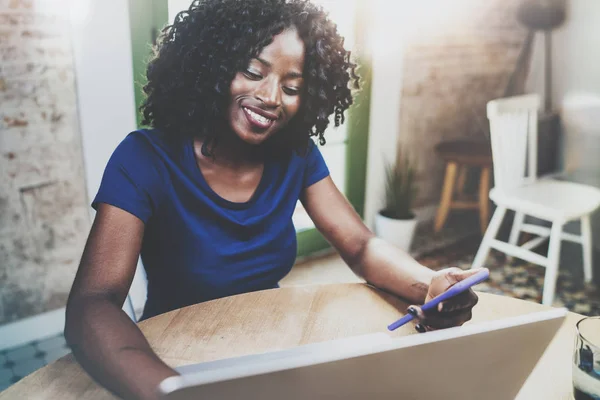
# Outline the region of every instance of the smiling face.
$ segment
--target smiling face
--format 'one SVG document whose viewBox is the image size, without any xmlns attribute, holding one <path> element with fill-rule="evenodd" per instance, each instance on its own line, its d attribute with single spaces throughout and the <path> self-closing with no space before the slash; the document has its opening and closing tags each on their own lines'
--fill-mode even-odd
<svg viewBox="0 0 600 400">
<path fill-rule="evenodd" d="M 246 70 L 237 73 L 230 86 L 231 101 L 228 112 L 229 122 L 233 130 L 240 139 L 249 144 L 260 144 L 284 127 L 296 114 L 300 108 L 303 81 L 302 76 L 305 48 L 295 28 L 290 28 L 275 36 L 273 42 L 264 48 L 258 56 L 251 60 Z"/>
</svg>

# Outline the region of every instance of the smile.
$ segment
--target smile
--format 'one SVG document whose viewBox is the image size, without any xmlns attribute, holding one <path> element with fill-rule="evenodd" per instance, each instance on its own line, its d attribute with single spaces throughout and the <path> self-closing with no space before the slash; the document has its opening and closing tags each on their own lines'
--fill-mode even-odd
<svg viewBox="0 0 600 400">
<path fill-rule="evenodd" d="M 261 128 L 265 129 L 271 126 L 275 120 L 275 119 L 268 118 L 253 111 L 246 107 L 242 107 L 243 110 L 248 119 L 252 124 Z"/>
</svg>

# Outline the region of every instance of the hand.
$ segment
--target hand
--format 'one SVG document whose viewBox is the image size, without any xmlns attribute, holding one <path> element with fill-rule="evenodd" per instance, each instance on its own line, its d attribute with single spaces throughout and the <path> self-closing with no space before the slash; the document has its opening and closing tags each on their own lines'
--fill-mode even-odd
<svg viewBox="0 0 600 400">
<path fill-rule="evenodd" d="M 416 330 L 421 332 L 458 326 L 460 326 L 472 318 L 471 310 L 478 302 L 478 296 L 470 289 L 439 304 L 436 310 L 431 310 L 424 313 L 419 306 L 411 305 L 407 311 L 414 316 L 417 320 Z M 446 291 L 455 284 L 481 271 L 481 269 L 473 269 L 464 271 L 458 268 L 449 268 L 436 272 L 431 281 L 425 301 L 426 302 Z"/>
</svg>

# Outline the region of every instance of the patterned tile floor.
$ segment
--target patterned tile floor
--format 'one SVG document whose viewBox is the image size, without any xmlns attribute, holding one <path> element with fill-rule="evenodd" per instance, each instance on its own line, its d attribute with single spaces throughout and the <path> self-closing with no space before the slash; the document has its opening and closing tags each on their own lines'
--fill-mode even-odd
<svg viewBox="0 0 600 400">
<path fill-rule="evenodd" d="M 492 251 L 485 264 L 490 270 L 490 279 L 478 286 L 478 290 L 541 303 L 545 268 L 519 260 L 508 263 L 504 255 L 497 252 Z M 600 316 L 600 286 L 594 283 L 586 284 L 582 281 L 581 276 L 574 276 L 573 272 L 563 266 L 559 271 L 556 290 L 556 295 L 552 306 L 559 307 L 566 307 L 571 311 L 585 315 Z M 439 269 L 452 266 L 469 269 L 480 242 L 480 235 L 472 235 L 457 243 L 418 259 L 423 263 L 434 269 Z"/>
<path fill-rule="evenodd" d="M 43 340 L 35 341 L 20 347 L 0 351 L 0 392 L 23 377 L 71 352 L 66 344 L 63 335 L 57 335 Z"/>
</svg>

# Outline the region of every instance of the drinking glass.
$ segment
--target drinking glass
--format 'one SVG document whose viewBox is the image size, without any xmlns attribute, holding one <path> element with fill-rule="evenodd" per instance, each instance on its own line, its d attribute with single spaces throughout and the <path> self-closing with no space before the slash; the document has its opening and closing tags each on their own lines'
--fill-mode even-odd
<svg viewBox="0 0 600 400">
<path fill-rule="evenodd" d="M 575 400 L 600 400 L 600 317 L 586 317 L 578 322 L 576 326 L 577 333 L 574 353 L 573 378 L 573 387 Z"/>
</svg>

